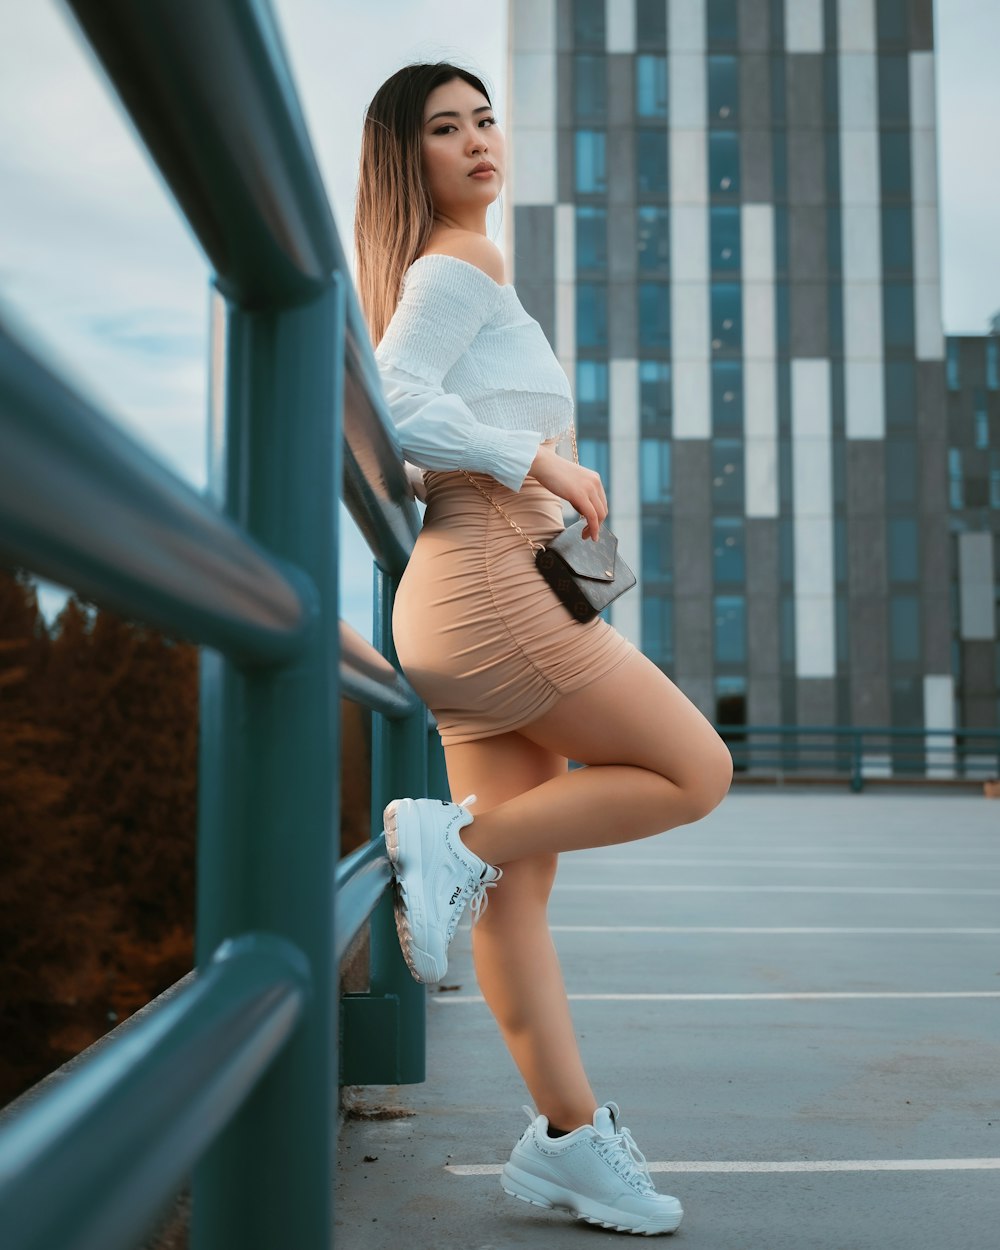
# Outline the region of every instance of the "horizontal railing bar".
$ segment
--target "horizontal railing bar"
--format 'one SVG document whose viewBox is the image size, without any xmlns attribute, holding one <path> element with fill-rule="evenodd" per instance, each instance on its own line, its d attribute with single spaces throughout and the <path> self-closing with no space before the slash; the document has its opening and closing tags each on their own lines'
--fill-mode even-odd
<svg viewBox="0 0 1000 1250">
<path fill-rule="evenodd" d="M 282 661 L 296 655 L 317 614 L 315 589 L 306 574 L 267 552 L 205 498 L 166 467 L 126 431 L 97 411 L 0 325 L 0 561 L 27 568 L 127 616 L 215 648 L 246 663 Z"/>
<path fill-rule="evenodd" d="M 786 736 L 800 734 L 821 734 L 862 738 L 879 737 L 917 737 L 922 738 L 931 736 L 992 738 L 1000 744 L 1000 730 L 967 728 L 962 726 L 934 727 L 853 726 L 845 725 L 828 726 L 816 725 L 763 725 L 723 724 L 717 726 L 718 732 L 737 735 L 771 733 Z"/>
<path fill-rule="evenodd" d="M 5 1250 L 130 1250 L 148 1230 L 155 1214 L 177 1190 L 204 1149 L 235 1113 L 295 1029 L 311 992 L 309 968 L 303 954 L 287 940 L 268 933 L 249 933 L 223 943 L 209 964 L 159 1008 L 151 1011 L 134 1028 L 106 1046 L 0 1127 L 0 1222 Z"/>
<path fill-rule="evenodd" d="M 391 879 L 391 870 L 386 849 L 384 834 L 339 861 L 335 873 L 336 899 L 334 938 L 335 963 L 339 964 L 354 938 L 369 916 Z"/>
<path fill-rule="evenodd" d="M 342 693 L 345 697 L 394 719 L 405 717 L 418 709 L 422 702 L 400 673 L 366 640 L 345 621 L 340 621 L 340 674 Z"/>
</svg>

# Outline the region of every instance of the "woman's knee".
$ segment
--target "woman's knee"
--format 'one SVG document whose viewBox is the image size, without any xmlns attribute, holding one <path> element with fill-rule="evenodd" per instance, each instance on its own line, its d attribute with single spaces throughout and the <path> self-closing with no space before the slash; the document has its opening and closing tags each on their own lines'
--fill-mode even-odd
<svg viewBox="0 0 1000 1250">
<path fill-rule="evenodd" d="M 728 794 L 733 779 L 733 761 L 730 751 L 721 737 L 717 737 L 710 747 L 703 751 L 689 772 L 689 779 L 681 787 L 687 824 L 702 819 L 717 807 Z"/>
<path fill-rule="evenodd" d="M 558 864 L 558 854 L 545 852 L 513 860 L 504 866 L 504 876 L 492 894 L 490 906 L 494 921 L 499 922 L 509 917 L 523 918 L 526 911 L 545 912 L 554 881 Z"/>
</svg>

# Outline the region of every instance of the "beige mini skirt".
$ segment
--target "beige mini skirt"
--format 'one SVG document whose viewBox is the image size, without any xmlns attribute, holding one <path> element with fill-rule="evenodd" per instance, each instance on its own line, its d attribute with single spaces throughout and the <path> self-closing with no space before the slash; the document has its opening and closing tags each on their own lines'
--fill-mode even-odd
<svg viewBox="0 0 1000 1250">
<path fill-rule="evenodd" d="M 424 521 L 395 597 L 392 625 L 397 656 L 404 675 L 435 716 L 442 743 L 447 746 L 488 737 L 523 727 L 553 707 L 560 697 L 607 675 L 632 655 L 636 647 L 599 616 L 584 625 L 574 620 L 535 567 L 533 550 L 461 472 L 424 471 L 427 494 Z M 546 542 L 563 528 L 562 501 L 530 476 L 516 493 L 482 473 L 472 475 L 534 541 Z"/>
</svg>

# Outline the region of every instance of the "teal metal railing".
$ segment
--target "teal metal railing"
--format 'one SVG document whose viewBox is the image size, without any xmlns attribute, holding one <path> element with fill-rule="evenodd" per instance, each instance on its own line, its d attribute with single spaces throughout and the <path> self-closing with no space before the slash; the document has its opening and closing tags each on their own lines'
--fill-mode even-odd
<svg viewBox="0 0 1000 1250">
<path fill-rule="evenodd" d="M 870 780 L 956 782 L 976 782 L 1000 776 L 1000 731 L 961 727 L 939 728 L 914 728 L 842 726 L 722 725 L 718 729 L 728 744 L 737 773 L 769 779 L 813 777 L 847 780 L 852 790 L 859 793 Z"/>
<path fill-rule="evenodd" d="M 374 709 L 372 798 L 375 813 L 394 792 L 431 793 L 442 784 L 440 759 L 430 759 L 426 710 L 397 671 L 389 629 L 393 595 L 420 524 L 384 403 L 371 347 L 310 144 L 275 20 L 266 0 L 220 0 L 197 5 L 168 0 L 69 0 L 69 6 L 198 240 L 214 273 L 215 303 L 225 317 L 224 351 L 213 360 L 223 398 L 211 414 L 209 492 L 194 491 L 48 369 L 40 357 L 0 323 L 0 562 L 33 570 L 127 616 L 204 645 L 201 654 L 196 971 L 33 1098 L 19 1101 L 0 1127 L 0 1229 L 5 1250 L 114 1250 L 135 1245 L 188 1175 L 193 1183 L 193 1250 L 316 1250 L 333 1244 L 332 1192 L 339 1081 L 413 1082 L 424 1079 L 424 992 L 402 964 L 386 890 L 390 872 L 382 838 L 339 862 L 339 698 L 344 694 Z M 375 649 L 338 620 L 338 510 L 342 496 L 368 542 L 376 562 Z M 338 961 L 371 913 L 371 990 L 338 999 Z"/>
</svg>

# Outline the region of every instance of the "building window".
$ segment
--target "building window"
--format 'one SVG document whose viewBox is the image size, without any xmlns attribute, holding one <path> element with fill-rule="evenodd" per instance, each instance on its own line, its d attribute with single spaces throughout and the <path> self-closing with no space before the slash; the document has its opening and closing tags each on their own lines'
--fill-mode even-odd
<svg viewBox="0 0 1000 1250">
<path fill-rule="evenodd" d="M 886 347 L 912 348 L 914 341 L 914 302 L 913 287 L 911 283 L 885 282 L 883 286 L 884 338 Z"/>
<path fill-rule="evenodd" d="M 713 360 L 711 364 L 712 394 L 712 413 L 713 429 L 717 431 L 738 431 L 742 429 L 743 415 L 742 395 L 743 391 L 743 368 L 741 360 Z"/>
<path fill-rule="evenodd" d="M 842 516 L 834 516 L 833 523 L 834 577 L 836 585 L 845 585 L 848 577 L 846 518 Z"/>
<path fill-rule="evenodd" d="M 948 457 L 949 481 L 949 507 L 954 510 L 962 510 L 964 506 L 964 484 L 961 448 L 949 448 Z"/>
<path fill-rule="evenodd" d="M 741 265 L 740 236 L 740 211 L 738 207 L 732 207 L 715 205 L 710 208 L 711 264 L 712 270 L 731 271 L 739 270 Z"/>
<path fill-rule="evenodd" d="M 591 427 L 606 428 L 608 419 L 608 366 L 606 361 L 578 360 L 576 367 L 576 407 L 577 423 L 579 427 Z"/>
<path fill-rule="evenodd" d="M 894 439 L 886 441 L 886 487 L 888 503 L 905 506 L 915 506 L 917 501 L 917 476 L 916 445 L 913 440 Z"/>
<path fill-rule="evenodd" d="M 782 669 L 794 671 L 796 656 L 795 605 L 794 596 L 786 593 L 780 597 L 779 610 L 780 661 Z"/>
<path fill-rule="evenodd" d="M 712 461 L 713 511 L 742 511 L 744 504 L 743 464 L 743 448 L 740 440 L 730 439 L 712 439 Z"/>
<path fill-rule="evenodd" d="M 642 651 L 653 662 L 662 667 L 673 664 L 673 624 L 672 601 L 665 595 L 645 594 L 642 601 Z"/>
<path fill-rule="evenodd" d="M 890 580 L 894 582 L 916 582 L 919 577 L 919 539 L 917 523 L 913 517 L 889 517 L 888 522 L 888 558 Z"/>
<path fill-rule="evenodd" d="M 607 209 L 593 205 L 579 205 L 576 209 L 576 264 L 578 270 L 597 269 L 607 269 Z"/>
<path fill-rule="evenodd" d="M 644 584 L 654 581 L 669 583 L 673 578 L 672 537 L 672 523 L 669 517 L 658 515 L 643 517 L 641 524 L 641 564 Z"/>
<path fill-rule="evenodd" d="M 730 128 L 739 120 L 738 58 L 731 55 L 710 55 L 708 59 L 708 82 L 709 116 L 711 122 L 723 122 Z"/>
<path fill-rule="evenodd" d="M 576 132 L 575 152 L 576 156 L 576 191 L 582 193 L 600 193 L 606 191 L 606 134 L 602 131 L 582 130 Z"/>
<path fill-rule="evenodd" d="M 639 365 L 640 423 L 644 429 L 653 426 L 665 427 L 669 431 L 672 408 L 671 371 L 669 362 L 654 360 L 640 360 Z"/>
<path fill-rule="evenodd" d="M 882 53 L 878 58 L 878 84 L 880 124 L 892 124 L 907 125 L 909 117 L 909 77 L 907 56 Z"/>
<path fill-rule="evenodd" d="M 668 146 L 667 131 L 660 129 L 639 128 L 635 131 L 637 188 L 640 193 L 657 194 L 668 194 Z"/>
<path fill-rule="evenodd" d="M 742 664 L 746 661 L 745 597 L 741 595 L 719 595 L 714 598 L 715 658 L 718 663 Z"/>
<path fill-rule="evenodd" d="M 605 45 L 605 0 L 575 0 L 572 9 L 574 41 L 577 47 L 588 47 L 603 50 Z"/>
<path fill-rule="evenodd" d="M 709 46 L 737 43 L 738 36 L 737 0 L 708 0 L 707 9 L 707 33 Z"/>
<path fill-rule="evenodd" d="M 654 205 L 639 205 L 638 210 L 638 270 L 643 271 L 666 271 L 669 266 L 669 209 Z"/>
<path fill-rule="evenodd" d="M 573 60 L 574 74 L 574 98 L 577 117 L 590 120 L 603 119 L 606 114 L 606 58 L 602 55 L 576 55 Z"/>
<path fill-rule="evenodd" d="M 721 728 L 728 725 L 743 725 L 747 724 L 746 703 L 746 680 L 743 676 L 724 675 L 715 678 L 715 724 Z M 739 752 L 739 744 L 745 743 L 746 734 L 737 734 L 727 737 L 734 751 Z M 737 753 L 736 766 L 746 768 L 746 763 L 740 760 Z"/>
<path fill-rule="evenodd" d="M 894 273 L 900 276 L 913 276 L 912 216 L 909 206 L 887 206 L 882 208 L 881 218 L 882 234 L 882 251 L 883 267 L 886 273 Z"/>
<path fill-rule="evenodd" d="M 920 655 L 919 600 L 916 595 L 902 594 L 890 596 L 890 654 L 893 661 L 905 663 L 919 662 Z"/>
<path fill-rule="evenodd" d="M 712 283 L 710 289 L 712 346 L 713 351 L 724 352 L 740 352 L 742 341 L 742 320 L 741 287 L 735 283 Z"/>
<path fill-rule="evenodd" d="M 907 10 L 906 0 L 877 0 L 877 27 L 878 39 L 880 43 L 906 42 L 908 37 Z"/>
<path fill-rule="evenodd" d="M 714 517 L 713 522 L 713 553 L 714 579 L 716 584 L 745 583 L 745 548 L 744 519 L 740 517 Z"/>
<path fill-rule="evenodd" d="M 636 112 L 639 117 L 648 118 L 666 118 L 668 114 L 667 61 L 666 56 L 641 54 L 635 58 L 636 72 Z"/>
<path fill-rule="evenodd" d="M 666 22 L 666 6 L 662 0 L 636 0 L 636 37 L 638 45 L 665 47 L 667 33 Z"/>
<path fill-rule="evenodd" d="M 988 390 L 1000 390 L 1000 338 L 995 333 L 986 339 L 986 383 Z"/>
<path fill-rule="evenodd" d="M 779 581 L 782 586 L 791 586 L 794 581 L 794 523 L 792 517 L 784 516 L 778 520 L 778 541 Z"/>
<path fill-rule="evenodd" d="M 974 410 L 973 414 L 974 426 L 974 439 L 976 448 L 983 449 L 989 447 L 989 423 L 986 405 L 986 394 L 984 389 L 977 386 L 974 390 Z"/>
<path fill-rule="evenodd" d="M 709 134 L 709 168 L 710 190 L 712 194 L 737 198 L 740 186 L 740 169 L 739 136 L 736 132 L 717 130 Z"/>
<path fill-rule="evenodd" d="M 640 442 L 640 483 L 641 503 L 663 503 L 668 504 L 672 502 L 671 479 L 671 445 L 667 440 L 648 438 L 642 438 Z"/>
<path fill-rule="evenodd" d="M 839 670 L 844 671 L 848 669 L 850 661 L 849 648 L 850 639 L 849 630 L 849 601 L 847 595 L 841 594 L 836 597 L 835 605 L 836 647 L 836 662 Z M 841 717 L 842 721 L 846 721 L 848 717 Z"/>
<path fill-rule="evenodd" d="M 910 136 L 907 130 L 891 131 L 883 129 L 880 133 L 880 160 L 882 193 L 887 196 L 909 197 L 911 188 L 910 157 Z"/>
<path fill-rule="evenodd" d="M 639 321 L 639 342 L 641 347 L 670 348 L 670 301 L 669 288 L 666 283 L 642 281 L 638 283 Z"/>
<path fill-rule="evenodd" d="M 915 370 L 913 362 L 909 360 L 887 360 L 885 364 L 885 405 L 887 424 L 892 427 L 907 428 L 915 428 L 916 416 Z"/>
<path fill-rule="evenodd" d="M 607 484 L 610 478 L 609 469 L 609 446 L 607 438 L 579 437 L 577 441 L 579 460 L 582 465 L 598 473 L 603 483 Z"/>
<path fill-rule="evenodd" d="M 993 448 L 990 452 L 990 476 L 989 481 L 990 505 L 991 509 L 1000 509 L 1000 450 Z M 994 541 L 994 547 L 998 560 L 1000 560 L 1000 542 Z"/>
<path fill-rule="evenodd" d="M 959 343 L 957 339 L 949 338 L 946 343 L 946 368 L 947 388 L 951 391 L 958 391 L 960 387 L 960 369 L 959 364 L 960 356 Z"/>
<path fill-rule="evenodd" d="M 576 322 L 578 347 L 603 347 L 607 345 L 607 317 L 606 284 L 591 282 L 577 282 L 576 287 Z"/>
</svg>

